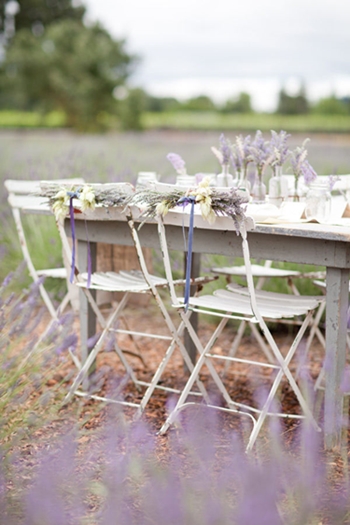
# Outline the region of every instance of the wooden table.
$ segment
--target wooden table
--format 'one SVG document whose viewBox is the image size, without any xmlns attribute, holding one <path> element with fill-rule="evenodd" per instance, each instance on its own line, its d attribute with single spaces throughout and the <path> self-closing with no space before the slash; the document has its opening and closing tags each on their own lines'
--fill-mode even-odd
<svg viewBox="0 0 350 525">
<path fill-rule="evenodd" d="M 341 390 L 341 382 L 346 360 L 346 340 L 349 287 L 350 253 L 350 226 L 344 220 L 344 226 L 335 226 L 306 223 L 258 224 L 248 235 L 251 257 L 303 264 L 326 266 L 326 369 L 324 434 L 326 449 L 340 445 L 343 408 L 343 398 Z M 231 256 L 241 256 L 241 242 L 234 230 L 233 221 L 227 218 L 219 218 L 212 227 L 199 216 L 196 220 L 193 244 L 193 251 L 198 254 L 204 253 Z M 102 242 L 123 245 L 132 245 L 131 235 L 125 219 L 117 210 L 103 208 L 95 211 L 88 219 L 88 230 L 93 266 L 96 258 L 96 242 Z M 183 229 L 183 215 L 178 213 L 170 213 L 166 217 L 169 245 L 170 249 L 184 250 Z M 95 334 L 95 318 L 82 295 L 81 314 L 82 345 L 86 348 L 87 338 Z M 159 244 L 156 223 L 149 222 L 144 224 L 140 231 L 140 240 L 144 247 L 159 248 Z M 78 255 L 80 263 L 87 260 L 86 228 L 83 220 L 76 220 L 76 234 L 78 241 Z"/>
</svg>

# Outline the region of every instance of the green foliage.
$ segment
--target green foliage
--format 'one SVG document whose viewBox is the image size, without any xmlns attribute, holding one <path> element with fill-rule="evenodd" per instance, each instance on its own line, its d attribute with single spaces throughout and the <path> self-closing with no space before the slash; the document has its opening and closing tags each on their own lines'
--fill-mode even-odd
<svg viewBox="0 0 350 525">
<path fill-rule="evenodd" d="M 40 26 L 45 27 L 50 24 L 63 20 L 75 20 L 81 22 L 86 10 L 83 5 L 74 6 L 71 0 L 17 0 L 20 8 L 15 16 L 15 26 L 17 31 L 24 29 L 29 29 L 35 32 L 40 31 Z"/>
<path fill-rule="evenodd" d="M 252 113 L 251 100 L 249 93 L 242 92 L 236 97 L 228 99 L 222 109 L 222 112 L 227 113 Z"/>
<path fill-rule="evenodd" d="M 114 41 L 108 33 L 98 25 L 87 27 L 70 19 L 49 25 L 43 35 L 35 36 L 31 31 L 24 29 L 17 32 L 8 50 L 5 62 L 3 66 L 2 93 L 12 93 L 12 106 L 28 110 L 36 109 L 44 111 L 60 110 L 65 112 L 68 125 L 77 129 L 90 130 L 101 128 L 101 113 L 116 113 L 116 102 L 112 94 L 115 87 L 124 83 L 135 59 L 126 53 L 124 41 Z"/>
<path fill-rule="evenodd" d="M 182 109 L 188 111 L 208 111 L 215 110 L 216 108 L 214 103 L 211 99 L 211 98 L 205 95 L 201 95 L 196 97 L 195 97 L 188 100 L 181 105 Z"/>
<path fill-rule="evenodd" d="M 305 114 L 309 112 L 309 104 L 306 95 L 304 87 L 301 87 L 299 92 L 296 96 L 292 96 L 288 95 L 284 89 L 281 89 L 279 96 L 279 100 L 277 109 L 277 113 L 284 115 L 294 115 Z"/>
<path fill-rule="evenodd" d="M 127 130 L 134 130 L 138 131 L 143 129 L 142 120 L 142 115 L 146 106 L 146 95 L 144 91 L 139 88 L 135 88 L 129 90 L 126 98 L 120 102 L 119 113 L 122 129 Z"/>
<path fill-rule="evenodd" d="M 146 98 L 145 103 L 145 110 L 152 112 L 175 111 L 181 109 L 181 104 L 176 98 L 172 97 L 157 97 L 145 94 Z"/>
<path fill-rule="evenodd" d="M 324 98 L 320 100 L 315 104 L 313 108 L 313 112 L 317 114 L 330 115 L 350 115 L 350 104 L 349 100 L 341 100 L 332 95 L 332 96 Z"/>
</svg>

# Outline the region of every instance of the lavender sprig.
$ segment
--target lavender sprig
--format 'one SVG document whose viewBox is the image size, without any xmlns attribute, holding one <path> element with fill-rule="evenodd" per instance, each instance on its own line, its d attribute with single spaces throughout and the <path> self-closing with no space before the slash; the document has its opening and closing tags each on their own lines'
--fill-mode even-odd
<svg viewBox="0 0 350 525">
<path fill-rule="evenodd" d="M 229 166 L 229 165 L 232 160 L 232 151 L 233 147 L 230 141 L 225 137 L 223 133 L 222 133 L 219 138 L 220 145 L 219 149 L 212 147 L 211 149 L 214 154 L 217 158 L 222 166 Z"/>
<path fill-rule="evenodd" d="M 233 160 L 235 167 L 238 172 L 243 172 L 243 177 L 246 178 L 246 172 L 248 164 L 252 161 L 251 148 L 251 139 L 250 135 L 244 137 L 240 135 L 236 137 L 235 145 L 233 153 Z"/>
<path fill-rule="evenodd" d="M 271 129 L 270 153 L 271 157 L 271 164 L 274 168 L 278 166 L 282 166 L 287 160 L 290 154 L 290 151 L 287 144 L 287 141 L 290 136 L 287 132 L 282 130 L 278 133 Z"/>
<path fill-rule="evenodd" d="M 310 164 L 306 159 L 302 164 L 301 169 L 301 174 L 303 175 L 305 184 L 309 185 L 314 181 L 317 179 L 317 174 Z"/>
<path fill-rule="evenodd" d="M 263 137 L 262 132 L 258 130 L 252 143 L 250 147 L 250 153 L 252 160 L 256 165 L 259 178 L 261 178 L 266 168 L 269 164 L 271 162 L 271 158 L 269 149 L 269 145 L 268 141 L 265 141 Z"/>
<path fill-rule="evenodd" d="M 185 175 L 187 174 L 185 162 L 181 157 L 181 156 L 175 153 L 168 153 L 167 158 L 171 163 L 176 172 L 181 175 Z"/>
</svg>

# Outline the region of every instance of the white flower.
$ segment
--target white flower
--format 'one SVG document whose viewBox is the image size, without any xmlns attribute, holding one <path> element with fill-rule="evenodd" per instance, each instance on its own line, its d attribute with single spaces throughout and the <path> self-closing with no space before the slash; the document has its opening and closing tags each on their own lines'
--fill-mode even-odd
<svg viewBox="0 0 350 525">
<path fill-rule="evenodd" d="M 93 211 L 95 208 L 96 203 L 95 199 L 95 195 L 92 187 L 85 185 L 79 196 L 79 199 L 81 203 L 81 209 L 83 212 L 89 209 Z"/>
<path fill-rule="evenodd" d="M 52 207 L 52 209 L 55 215 L 56 221 L 62 221 L 68 215 L 69 211 L 69 197 L 65 188 L 61 188 L 56 194 L 54 197 L 55 201 Z"/>
<path fill-rule="evenodd" d="M 196 202 L 200 205 L 201 215 L 205 219 L 212 225 L 215 221 L 216 217 L 211 205 L 212 205 L 210 182 L 210 177 L 206 177 L 199 183 L 196 193 L 195 191 L 196 198 Z"/>
<path fill-rule="evenodd" d="M 58 199 L 53 205 L 52 208 L 55 215 L 56 221 L 60 222 L 64 220 L 68 214 L 69 212 L 69 200 L 67 201 L 62 199 Z"/>
<path fill-rule="evenodd" d="M 167 202 L 164 200 L 157 205 L 156 209 L 156 213 L 159 215 L 165 216 L 168 213 L 169 209 Z"/>
</svg>

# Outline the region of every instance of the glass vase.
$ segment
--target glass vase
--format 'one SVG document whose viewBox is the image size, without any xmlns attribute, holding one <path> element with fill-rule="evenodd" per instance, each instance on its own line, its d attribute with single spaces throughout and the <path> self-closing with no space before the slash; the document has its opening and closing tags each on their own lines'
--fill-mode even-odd
<svg viewBox="0 0 350 525">
<path fill-rule="evenodd" d="M 264 203 L 266 200 L 266 185 L 262 182 L 260 178 L 256 178 L 255 182 L 252 189 L 252 202 L 255 203 Z"/>
<path fill-rule="evenodd" d="M 250 194 L 251 189 L 251 185 L 248 179 L 247 178 L 247 174 L 245 169 L 242 169 L 238 174 L 238 182 L 237 184 L 238 188 L 242 189 L 246 189 Z"/>
<path fill-rule="evenodd" d="M 222 167 L 222 173 L 218 174 L 216 178 L 218 187 L 233 187 L 234 185 L 234 180 L 233 175 L 229 173 L 229 165 L 223 164 Z"/>
<path fill-rule="evenodd" d="M 277 206 L 281 206 L 282 202 L 288 199 L 289 190 L 288 187 L 288 178 L 282 175 L 282 166 L 277 166 L 274 174 L 271 178 L 269 182 L 269 202 Z"/>
<path fill-rule="evenodd" d="M 306 196 L 305 215 L 307 220 L 316 220 L 320 223 L 325 223 L 329 221 L 331 210 L 331 195 L 329 191 L 328 182 L 323 182 L 316 181 L 311 184 Z"/>
</svg>

